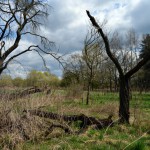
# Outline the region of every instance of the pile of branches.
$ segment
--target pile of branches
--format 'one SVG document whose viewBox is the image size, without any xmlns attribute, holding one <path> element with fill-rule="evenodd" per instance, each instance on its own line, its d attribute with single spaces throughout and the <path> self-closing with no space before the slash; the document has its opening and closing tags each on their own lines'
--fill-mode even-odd
<svg viewBox="0 0 150 150">
<path fill-rule="evenodd" d="M 0 135 L 2 135 L 2 133 L 11 133 L 15 130 L 18 130 L 18 133 L 20 133 L 24 141 L 25 140 L 29 140 L 29 136 L 26 133 L 22 122 L 22 118 L 20 116 L 20 118 L 14 113 L 10 110 L 4 110 L 6 111 L 1 111 L 0 114 Z"/>
<path fill-rule="evenodd" d="M 58 128 L 65 132 L 67 134 L 80 134 L 84 132 L 88 129 L 89 126 L 91 126 L 95 129 L 102 129 L 113 125 L 113 122 L 111 118 L 112 116 L 107 117 L 109 118 L 102 119 L 98 119 L 93 117 L 89 117 L 83 114 L 75 115 L 61 115 L 57 113 L 48 112 L 39 110 L 24 110 L 22 115 L 20 115 L 16 113 L 11 110 L 0 111 L 0 143 L 3 143 L 2 148 L 6 145 L 8 146 L 6 147 L 14 147 L 14 150 L 17 143 L 23 142 L 21 141 L 31 140 L 37 136 L 37 138 L 46 138 L 49 134 L 53 132 L 54 129 Z M 77 130 L 77 128 L 73 128 L 71 124 L 78 121 L 82 122 L 81 123 Z M 10 136 L 10 142 L 5 141 L 5 137 L 7 137 L 7 135 Z M 36 135 L 35 137 L 35 133 L 37 133 Z"/>
<path fill-rule="evenodd" d="M 11 100 L 25 97 L 31 94 L 42 92 L 45 90 L 43 89 L 41 89 L 37 87 L 33 87 L 29 88 L 19 92 L 13 93 L 9 96 L 9 100 Z"/>
</svg>

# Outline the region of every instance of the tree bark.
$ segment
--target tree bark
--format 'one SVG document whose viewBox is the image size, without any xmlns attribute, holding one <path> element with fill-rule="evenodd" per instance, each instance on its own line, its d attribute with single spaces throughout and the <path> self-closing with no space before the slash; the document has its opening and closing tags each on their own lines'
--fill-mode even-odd
<svg viewBox="0 0 150 150">
<path fill-rule="evenodd" d="M 130 93 L 130 89 L 129 78 L 124 77 L 126 76 L 121 76 L 119 81 L 120 83 L 119 98 L 120 102 L 119 105 L 120 103 L 119 108 L 119 113 L 120 123 L 129 123 L 129 115 L 130 117 L 129 113 L 130 115 L 129 111 L 129 107 Z"/>
</svg>

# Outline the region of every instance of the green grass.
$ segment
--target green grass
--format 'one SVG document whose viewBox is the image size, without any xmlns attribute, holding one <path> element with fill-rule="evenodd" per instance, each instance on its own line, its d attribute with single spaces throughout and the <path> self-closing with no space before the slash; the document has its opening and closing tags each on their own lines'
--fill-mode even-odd
<svg viewBox="0 0 150 150">
<path fill-rule="evenodd" d="M 90 97 L 94 102 L 101 103 L 107 103 L 109 101 L 115 101 L 119 99 L 119 97 L 118 93 L 114 93 L 108 92 L 109 93 L 97 92 L 91 92 Z"/>
<path fill-rule="evenodd" d="M 89 130 L 87 134 L 79 135 L 65 135 L 58 138 L 54 138 L 46 140 L 39 142 L 27 142 L 23 145 L 23 149 L 25 150 L 29 149 L 34 150 L 40 149 L 38 150 L 47 150 L 56 148 L 62 150 L 60 149 L 67 150 L 73 149 L 76 150 L 80 149 L 91 150 L 101 150 L 105 149 L 112 150 L 120 150 L 124 149 L 128 144 L 129 146 L 125 149 L 128 150 L 149 150 L 149 139 L 148 137 L 144 137 L 137 141 L 132 144 L 131 143 L 138 138 L 136 136 L 129 134 L 129 133 L 128 128 L 124 126 L 127 130 L 128 132 L 126 133 L 125 133 L 120 130 L 119 132 L 117 127 L 112 128 L 108 130 L 109 131 L 105 133 L 106 130 L 104 129 L 100 131 L 90 130 Z M 135 127 L 130 127 L 130 129 Z"/>
</svg>

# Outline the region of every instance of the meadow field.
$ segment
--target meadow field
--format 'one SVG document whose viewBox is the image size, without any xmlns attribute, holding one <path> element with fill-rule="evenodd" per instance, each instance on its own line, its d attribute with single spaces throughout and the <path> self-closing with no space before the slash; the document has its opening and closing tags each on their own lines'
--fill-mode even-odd
<svg viewBox="0 0 150 150">
<path fill-rule="evenodd" d="M 0 114 L 1 118 L 0 127 L 0 149 L 33 150 L 77 150 L 81 149 L 88 150 L 149 150 L 150 148 L 150 92 L 143 93 L 133 92 L 132 96 L 132 100 L 130 102 L 130 125 L 125 125 L 117 124 L 118 118 L 118 114 L 119 98 L 118 93 L 105 92 L 101 91 L 91 92 L 90 97 L 90 104 L 86 106 L 85 101 L 86 91 L 82 92 L 80 90 L 76 91 L 72 91 L 68 90 L 52 90 L 50 94 L 37 93 L 22 98 L 18 98 L 13 100 L 8 100 L 1 97 L 0 106 Z M 90 127 L 84 132 L 80 134 L 67 134 L 61 129 L 56 128 L 45 137 L 43 135 L 50 125 L 54 122 L 61 124 L 65 122 L 60 122 L 31 115 L 22 111 L 27 110 L 33 110 L 31 109 L 43 110 L 41 111 L 51 112 L 63 115 L 68 115 L 83 114 L 87 116 L 92 116 L 98 118 L 106 118 L 110 115 L 113 115 L 112 119 L 115 124 L 111 127 L 104 128 L 100 130 L 96 130 Z M 77 130 L 79 126 L 80 122 L 76 122 L 71 125 L 72 130 Z M 4 93 L 11 93 L 15 91 L 9 88 L 9 92 L 5 90 L 1 90 L 1 96 Z M 23 137 L 26 134 L 29 137 L 25 141 Z"/>
</svg>

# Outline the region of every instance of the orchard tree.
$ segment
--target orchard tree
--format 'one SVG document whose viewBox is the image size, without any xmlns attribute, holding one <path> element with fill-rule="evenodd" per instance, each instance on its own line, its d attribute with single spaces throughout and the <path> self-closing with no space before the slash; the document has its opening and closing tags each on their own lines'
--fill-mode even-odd
<svg viewBox="0 0 150 150">
<path fill-rule="evenodd" d="M 138 63 L 131 68 L 131 69 L 126 72 L 124 72 L 122 67 L 119 61 L 114 53 L 112 53 L 110 45 L 110 40 L 109 40 L 107 35 L 104 32 L 102 27 L 98 24 L 93 16 L 91 16 L 90 12 L 87 10 L 86 12 L 92 24 L 95 28 L 99 34 L 100 37 L 102 38 L 105 45 L 106 52 L 108 56 L 112 61 L 117 69 L 119 74 L 119 87 L 120 85 L 119 94 L 119 113 L 119 122 L 122 123 L 129 123 L 130 112 L 129 111 L 129 103 L 131 91 L 130 90 L 130 80 L 132 76 L 150 60 L 150 48 L 148 48 L 149 53 L 148 51 L 147 55 L 144 55 L 142 59 L 140 59 Z"/>
<path fill-rule="evenodd" d="M 51 48 L 51 47 L 55 44 L 45 37 L 39 34 L 38 32 L 40 28 L 43 24 L 44 20 L 48 15 L 48 4 L 46 0 L 0 0 L 0 74 L 5 70 L 10 62 L 17 57 L 24 54 L 24 53 L 33 51 L 37 52 L 44 62 L 45 63 L 44 58 L 43 60 L 42 54 L 48 54 L 56 58 L 56 53 L 52 53 Z M 27 38 L 31 39 L 34 37 L 38 37 L 41 41 L 41 43 L 38 42 L 24 49 L 21 47 L 20 43 L 23 38 Z M 11 44 L 8 44 L 8 41 L 11 41 Z M 38 41 L 38 39 L 35 40 Z"/>
</svg>

